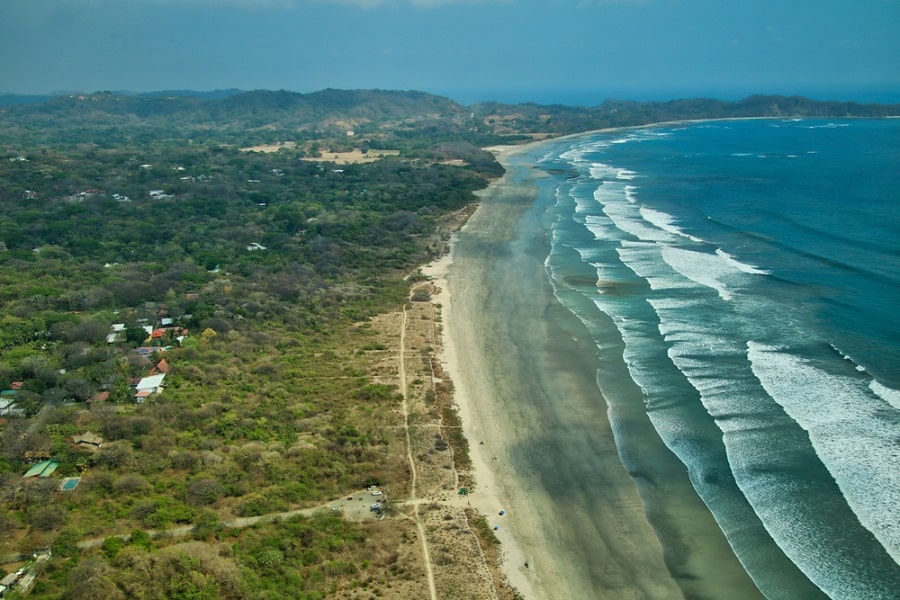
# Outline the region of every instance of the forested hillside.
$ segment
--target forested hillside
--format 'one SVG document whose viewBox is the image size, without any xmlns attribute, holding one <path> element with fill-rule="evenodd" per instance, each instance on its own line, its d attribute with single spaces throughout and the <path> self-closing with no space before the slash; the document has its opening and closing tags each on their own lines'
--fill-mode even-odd
<svg viewBox="0 0 900 600">
<path fill-rule="evenodd" d="M 372 316 L 403 306 L 410 289 L 405 277 L 444 248 L 452 216 L 475 199 L 471 193 L 502 172 L 491 155 L 453 133 L 458 106 L 425 95 L 328 91 L 308 99 L 285 93 L 254 93 L 212 101 L 188 97 L 130 98 L 101 94 L 9 109 L 0 154 L 0 424 L 0 555 L 13 558 L 54 550 L 30 595 L 34 597 L 324 597 L 334 585 L 360 579 L 360 564 L 373 558 L 372 526 L 361 527 L 332 516 L 300 521 L 236 542 L 222 522 L 305 507 L 375 484 L 404 489 L 403 454 L 393 449 L 397 389 L 373 379 L 372 366 L 385 348 L 367 324 Z M 199 566 L 180 568 L 168 542 L 141 538 L 141 532 L 182 525 L 210 551 L 189 550 Z M 371 568 L 383 582 L 391 569 L 403 571 L 402 551 Z M 80 551 L 77 541 L 109 538 L 100 551 Z M 235 555 L 216 559 L 217 543 L 229 539 Z M 403 529 L 395 527 L 380 537 L 394 545 Z M 142 393 L 141 382 L 162 380 L 162 384 Z M 294 142 L 255 150 L 269 140 Z M 130 543 L 108 536 L 133 532 Z M 151 581 L 137 575 L 142 568 L 155 573 Z M 254 118 L 262 129 L 245 129 Z M 215 111 L 199 108 L 215 101 Z"/>
<path fill-rule="evenodd" d="M 794 96 L 754 96 L 735 102 L 703 98 L 643 102 L 609 99 L 594 107 L 485 102 L 467 107 L 451 100 L 421 92 L 331 89 L 307 94 L 284 91 L 230 91 L 217 93 L 181 92 L 128 95 L 107 92 L 49 97 L 4 97 L 0 103 L 0 142 L 11 144 L 50 145 L 94 144 L 103 147 L 125 143 L 142 143 L 162 139 L 250 146 L 264 143 L 289 142 L 309 146 L 311 141 L 331 140 L 332 145 L 352 146 L 354 137 L 365 140 L 367 147 L 387 149 L 428 147 L 438 141 L 465 140 L 479 146 L 519 139 L 528 134 L 566 134 L 598 129 L 688 119 L 758 117 L 879 117 L 900 115 L 900 106 L 812 100 Z"/>
<path fill-rule="evenodd" d="M 482 103 L 471 107 L 492 133 L 506 133 L 510 134 L 539 133 L 566 134 L 613 127 L 626 127 L 654 123 L 683 120 L 764 117 L 792 118 L 797 117 L 815 117 L 836 118 L 857 117 L 868 118 L 900 115 L 900 105 L 866 104 L 832 101 L 816 101 L 801 97 L 756 95 L 734 102 L 703 98 L 640 102 L 610 99 L 595 107 L 575 107 L 554 105 Z"/>
</svg>

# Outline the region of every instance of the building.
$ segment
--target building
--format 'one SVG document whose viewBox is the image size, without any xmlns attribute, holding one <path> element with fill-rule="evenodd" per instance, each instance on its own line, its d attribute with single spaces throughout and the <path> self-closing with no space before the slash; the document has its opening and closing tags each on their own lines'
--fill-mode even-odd
<svg viewBox="0 0 900 600">
<path fill-rule="evenodd" d="M 46 460 L 35 465 L 26 472 L 24 476 L 25 478 L 38 477 L 49 477 L 58 468 L 59 464 L 58 462 L 50 460 Z"/>
<path fill-rule="evenodd" d="M 97 450 L 102 444 L 103 439 L 98 435 L 91 432 L 87 432 L 85 433 L 72 436 L 72 440 L 77 445 L 88 449 Z"/>
<path fill-rule="evenodd" d="M 166 376 L 165 373 L 149 376 L 144 378 L 139 381 L 136 387 L 137 392 L 147 391 L 151 394 L 160 392 L 163 386 L 163 381 Z"/>
</svg>

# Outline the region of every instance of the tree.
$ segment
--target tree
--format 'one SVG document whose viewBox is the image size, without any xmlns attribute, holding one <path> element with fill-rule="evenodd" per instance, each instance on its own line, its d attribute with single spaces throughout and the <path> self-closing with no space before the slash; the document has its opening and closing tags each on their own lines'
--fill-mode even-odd
<svg viewBox="0 0 900 600">
<path fill-rule="evenodd" d="M 15 397 L 15 405 L 24 411 L 26 417 L 31 417 L 37 414 L 43 406 L 43 402 L 40 395 L 26 390 L 19 390 Z"/>
<path fill-rule="evenodd" d="M 206 505 L 211 504 L 220 498 L 224 492 L 224 489 L 217 479 L 210 477 L 201 477 L 189 481 L 186 486 L 185 499 L 189 504 L 198 505 Z"/>
<path fill-rule="evenodd" d="M 83 378 L 76 375 L 71 375 L 66 377 L 63 383 L 63 387 L 74 400 L 79 401 L 85 401 L 91 397 L 96 391 L 96 386 Z"/>
<path fill-rule="evenodd" d="M 126 341 L 130 344 L 138 345 L 144 342 L 148 337 L 147 331 L 142 327 L 135 325 L 127 325 L 125 332 Z"/>
<path fill-rule="evenodd" d="M 100 448 L 94 456 L 94 461 L 97 465 L 112 469 L 119 468 L 131 463 L 134 459 L 134 453 L 131 442 L 123 440 L 106 443 Z"/>
<path fill-rule="evenodd" d="M 114 559 L 125 546 L 126 542 L 120 537 L 115 536 L 104 539 L 101 545 L 101 550 L 107 558 Z"/>
<path fill-rule="evenodd" d="M 67 333 L 67 339 L 70 343 L 80 341 L 86 342 L 90 344 L 104 342 L 109 329 L 109 324 L 95 319 L 85 319 L 73 326 Z"/>
<path fill-rule="evenodd" d="M 125 595 L 118 587 L 114 581 L 115 574 L 112 568 L 104 561 L 98 558 L 89 558 L 76 565 L 69 573 L 68 582 L 68 590 L 66 597 L 72 600 L 97 600 L 101 598 L 108 600 L 125 600 Z"/>
<path fill-rule="evenodd" d="M 59 528 L 66 523 L 66 511 L 60 507 L 51 505 L 38 508 L 31 516 L 31 525 L 38 530 L 47 531 L 51 531 Z"/>
<path fill-rule="evenodd" d="M 217 534 L 224 526 L 215 510 L 203 509 L 199 514 L 195 520 L 195 525 L 193 533 L 194 538 L 198 540 L 206 540 Z"/>
<path fill-rule="evenodd" d="M 67 528 L 60 531 L 56 536 L 53 541 L 51 548 L 53 554 L 60 557 L 70 557 L 77 556 L 80 551 L 77 546 L 77 542 L 81 540 L 81 535 L 79 531 L 71 528 Z"/>
</svg>

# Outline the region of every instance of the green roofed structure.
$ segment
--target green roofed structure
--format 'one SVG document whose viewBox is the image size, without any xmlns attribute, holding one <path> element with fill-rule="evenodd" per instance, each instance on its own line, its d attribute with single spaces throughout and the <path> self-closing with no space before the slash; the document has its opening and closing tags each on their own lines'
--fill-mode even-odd
<svg viewBox="0 0 900 600">
<path fill-rule="evenodd" d="M 34 465 L 34 466 L 25 473 L 24 477 L 28 478 L 31 477 L 49 477 L 59 466 L 58 462 L 50 460 L 46 460 Z"/>
</svg>

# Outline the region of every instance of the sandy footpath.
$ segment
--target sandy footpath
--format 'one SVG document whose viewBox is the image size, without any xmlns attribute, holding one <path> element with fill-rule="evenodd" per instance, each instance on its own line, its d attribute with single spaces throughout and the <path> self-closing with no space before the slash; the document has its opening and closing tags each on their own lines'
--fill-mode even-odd
<svg viewBox="0 0 900 600">
<path fill-rule="evenodd" d="M 442 304 L 445 367 L 450 374 L 474 465 L 475 488 L 471 503 L 487 517 L 502 545 L 506 576 L 525 598 L 679 598 L 684 597 L 665 566 L 662 547 L 646 519 L 636 486 L 619 460 L 603 405 L 597 410 L 597 389 L 580 357 L 560 354 L 554 342 L 566 333 L 548 330 L 542 317 L 553 299 L 531 289 L 543 275 L 543 256 L 531 255 L 518 239 L 515 214 L 529 210 L 528 189 L 503 178 L 482 193 L 491 200 L 479 208 L 454 241 L 452 253 L 428 267 L 427 272 L 445 292 L 435 299 Z M 589 461 L 582 465 L 580 453 L 590 453 Z M 502 157 L 511 150 L 495 149 Z"/>
</svg>

